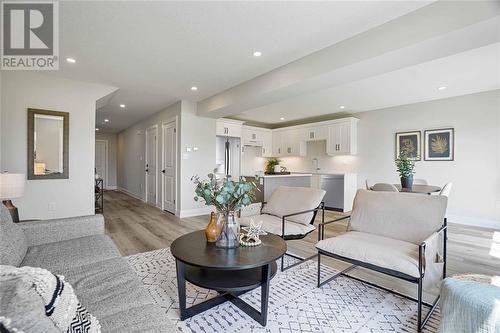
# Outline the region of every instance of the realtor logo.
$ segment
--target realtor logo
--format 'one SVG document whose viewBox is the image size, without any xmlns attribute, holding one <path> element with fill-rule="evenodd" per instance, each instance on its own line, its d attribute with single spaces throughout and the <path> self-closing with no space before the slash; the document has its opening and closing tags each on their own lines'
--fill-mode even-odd
<svg viewBox="0 0 500 333">
<path fill-rule="evenodd" d="M 54 1 L 28 2 L 23 1 L 3 1 L 1 18 L 2 20 L 2 37 L 1 70 L 58 70 L 58 3 Z"/>
</svg>

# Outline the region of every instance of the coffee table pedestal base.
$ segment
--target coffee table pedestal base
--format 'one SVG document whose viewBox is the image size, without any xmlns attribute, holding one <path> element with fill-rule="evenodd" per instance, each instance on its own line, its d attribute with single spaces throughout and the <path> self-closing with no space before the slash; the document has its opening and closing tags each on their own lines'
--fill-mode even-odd
<svg viewBox="0 0 500 333">
<path fill-rule="evenodd" d="M 237 307 L 263 326 L 267 325 L 267 318 L 269 294 L 269 283 L 276 273 L 277 269 L 276 261 L 257 268 L 242 270 L 214 270 L 187 265 L 176 259 L 178 294 L 181 320 L 187 319 L 198 314 L 221 304 L 227 301 L 231 301 Z M 220 294 L 213 298 L 187 308 L 186 305 L 186 281 L 201 287 L 218 291 Z M 260 312 L 238 297 L 242 294 L 260 286 L 261 290 L 261 307 Z"/>
</svg>

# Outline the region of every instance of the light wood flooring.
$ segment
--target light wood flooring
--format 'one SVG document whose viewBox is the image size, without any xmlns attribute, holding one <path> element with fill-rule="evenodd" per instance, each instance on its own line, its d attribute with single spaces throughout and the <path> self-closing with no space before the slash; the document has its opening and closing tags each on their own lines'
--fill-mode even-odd
<svg viewBox="0 0 500 333">
<path fill-rule="evenodd" d="M 118 191 L 106 191 L 104 195 L 104 211 L 106 231 L 124 256 L 167 247 L 179 236 L 192 231 L 204 229 L 208 221 L 208 216 L 201 216 L 181 219 L 175 216 Z M 459 273 L 468 272 L 496 275 L 500 275 L 500 230 L 496 230 L 451 224 L 448 233 L 448 276 Z M 391 278 L 375 272 L 357 268 L 351 274 L 390 288 L 395 288 L 403 292 L 414 294 L 415 285 Z M 317 233 L 315 232 L 304 239 L 288 242 L 289 252 L 303 256 L 308 256 L 316 253 L 314 245 L 317 241 Z M 326 232 L 326 238 L 331 237 L 345 232 L 346 222 L 342 223 L 329 225 Z M 322 260 L 322 262 L 339 270 L 349 265 L 332 259 Z M 327 212 L 327 219 L 343 216 L 341 213 Z"/>
</svg>

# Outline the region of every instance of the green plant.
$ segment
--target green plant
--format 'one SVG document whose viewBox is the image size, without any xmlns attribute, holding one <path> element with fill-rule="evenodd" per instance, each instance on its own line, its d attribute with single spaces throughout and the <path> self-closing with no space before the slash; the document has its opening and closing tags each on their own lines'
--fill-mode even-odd
<svg viewBox="0 0 500 333">
<path fill-rule="evenodd" d="M 411 177 L 414 173 L 415 175 L 414 167 L 415 169 L 415 161 L 403 155 L 400 155 L 395 161 L 397 169 L 398 172 L 401 178 L 406 178 Z"/>
<path fill-rule="evenodd" d="M 266 163 L 265 171 L 269 173 L 270 173 L 274 172 L 274 168 L 275 166 L 280 164 L 281 160 L 277 159 L 279 158 L 269 158 Z"/>
<path fill-rule="evenodd" d="M 256 184 L 241 177 L 239 182 L 233 181 L 230 177 L 222 179 L 217 179 L 213 173 L 208 174 L 208 179 L 201 180 L 198 176 L 194 176 L 190 179 L 196 184 L 195 191 L 196 195 L 194 198 L 195 201 L 203 200 L 207 206 L 215 206 L 218 211 L 225 213 L 239 209 L 250 204 L 255 197 L 255 192 L 257 188 Z"/>
</svg>

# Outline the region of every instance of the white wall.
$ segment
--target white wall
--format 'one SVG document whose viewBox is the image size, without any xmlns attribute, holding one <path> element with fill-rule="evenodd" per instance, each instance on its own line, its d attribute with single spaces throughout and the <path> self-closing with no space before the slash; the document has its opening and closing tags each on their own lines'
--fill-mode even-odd
<svg viewBox="0 0 500 333">
<path fill-rule="evenodd" d="M 358 132 L 358 156 L 348 156 L 330 157 L 326 155 L 325 141 L 308 143 L 307 158 L 294 157 L 282 158 L 282 164 L 292 171 L 309 172 L 313 171 L 312 159 L 317 156 L 321 172 L 328 173 L 354 172 L 358 174 L 358 187 L 363 188 L 366 179 L 376 182 L 399 182 L 394 164 L 395 150 L 395 133 L 399 131 L 420 130 L 450 127 L 455 128 L 455 161 L 421 161 L 416 163 L 416 178 L 425 178 L 432 184 L 442 186 L 448 182 L 453 182 L 453 188 L 448 207 L 449 221 L 454 222 L 480 225 L 500 228 L 500 90 L 487 92 L 427 102 L 389 108 L 354 114 L 359 119 Z"/>
<path fill-rule="evenodd" d="M 115 189 L 117 186 L 117 134 L 113 133 L 109 133 L 95 132 L 95 140 L 103 140 L 107 141 L 108 145 L 108 178 L 107 183 L 108 189 Z"/>
<path fill-rule="evenodd" d="M 216 120 L 214 119 L 197 116 L 196 103 L 183 100 L 182 105 L 181 121 L 182 125 L 181 130 L 181 141 L 180 148 L 182 157 L 181 164 L 181 180 L 180 184 L 181 194 L 180 198 L 181 206 L 180 217 L 199 215 L 211 210 L 202 203 L 194 201 L 194 185 L 190 178 L 195 175 L 205 178 L 207 174 L 212 172 L 215 167 L 216 149 Z M 198 151 L 186 152 L 186 147 L 197 147 Z"/>
<path fill-rule="evenodd" d="M 32 180 L 26 182 L 25 197 L 13 200 L 19 211 L 21 219 L 39 219 L 65 217 L 94 214 L 94 192 L 95 104 L 96 100 L 116 90 L 116 88 L 102 85 L 80 82 L 32 72 L 16 71 L 2 73 L 2 85 L 1 89 L 2 99 L 1 126 L 1 170 L 16 173 L 27 173 L 27 108 L 33 108 L 69 112 L 69 179 L 51 180 Z M 53 210 L 49 211 L 49 205 L 53 206 Z"/>
<path fill-rule="evenodd" d="M 117 141 L 117 187 L 134 196 L 143 200 L 145 199 L 145 147 L 146 143 L 145 136 L 146 129 L 154 125 L 158 125 L 158 154 L 157 158 L 158 164 L 157 171 L 157 206 L 161 207 L 162 198 L 161 183 L 161 162 L 162 154 L 161 150 L 162 136 L 161 129 L 162 123 L 169 121 L 176 116 L 178 119 L 178 133 L 180 125 L 181 102 L 178 102 L 151 116 L 137 123 L 118 134 Z M 180 159 L 178 155 L 178 165 Z"/>
<path fill-rule="evenodd" d="M 441 161 L 421 161 L 416 164 L 416 178 L 423 178 L 428 180 L 430 184 L 443 185 L 448 182 L 454 183 L 448 206 L 448 212 L 451 221 L 500 227 L 500 90 L 487 92 L 440 100 L 355 114 L 360 119 L 358 130 L 358 186 L 362 187 L 366 178 L 378 181 L 398 181 L 394 163 L 394 136 L 397 131 L 416 130 L 451 127 L 455 128 L 455 160 L 447 162 Z"/>
</svg>

